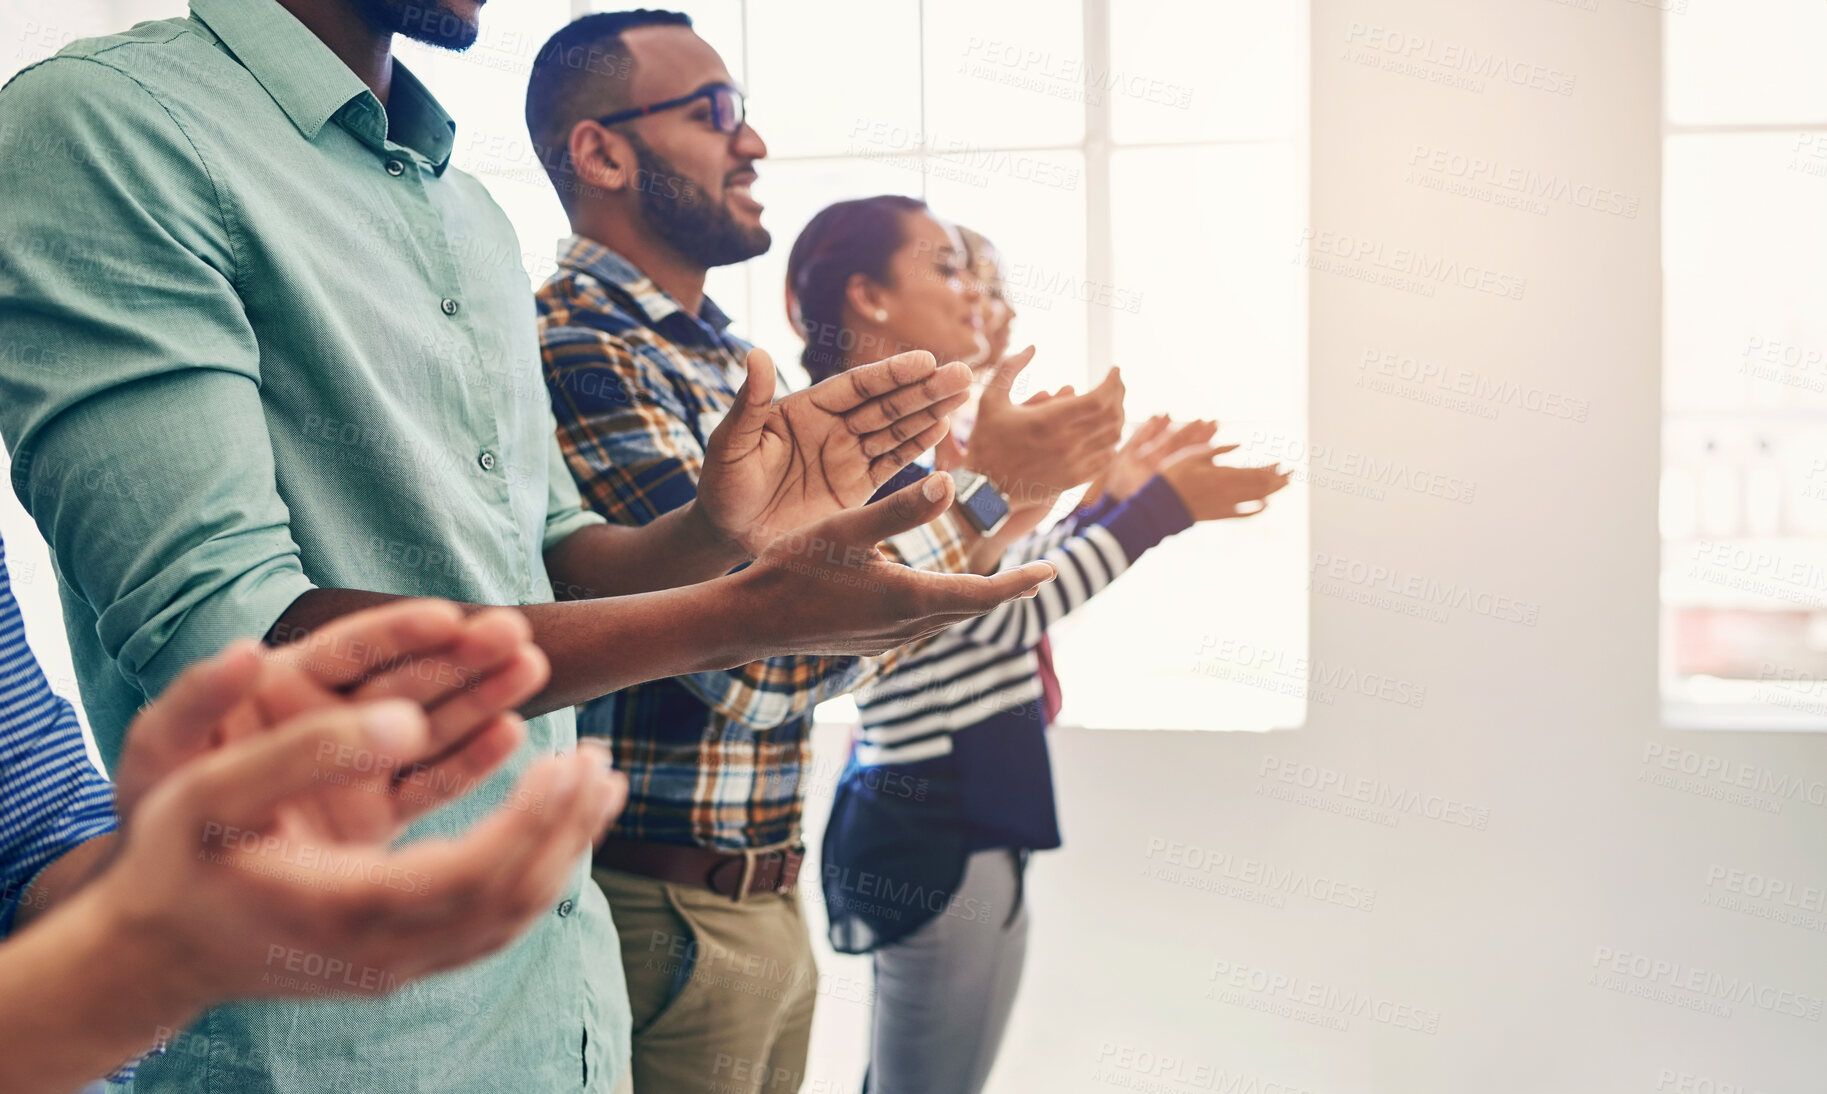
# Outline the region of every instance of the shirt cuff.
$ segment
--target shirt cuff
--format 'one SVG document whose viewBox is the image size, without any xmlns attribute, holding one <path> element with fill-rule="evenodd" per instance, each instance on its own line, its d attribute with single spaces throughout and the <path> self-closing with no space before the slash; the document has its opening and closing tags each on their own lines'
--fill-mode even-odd
<svg viewBox="0 0 1827 1094">
<path fill-rule="evenodd" d="M 299 570 L 290 566 L 277 566 L 265 573 L 244 576 L 186 611 L 179 626 L 166 631 L 156 651 L 141 652 L 161 633 L 156 622 L 144 627 L 124 645 L 119 661 L 122 665 L 140 665 L 131 677 L 148 699 L 157 698 L 181 672 L 196 662 L 215 656 L 230 642 L 244 638 L 262 639 L 297 598 L 318 587 Z M 106 762 L 114 764 L 123 741 L 102 742 Z M 104 613 L 103 626 L 107 625 L 107 616 L 123 604 Z M 111 755 L 107 750 L 107 743 L 115 745 Z"/>
</svg>

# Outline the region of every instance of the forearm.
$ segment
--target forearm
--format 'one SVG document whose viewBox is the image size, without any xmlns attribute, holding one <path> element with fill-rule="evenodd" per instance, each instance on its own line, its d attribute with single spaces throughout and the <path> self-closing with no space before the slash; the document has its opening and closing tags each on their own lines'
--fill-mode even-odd
<svg viewBox="0 0 1827 1094">
<path fill-rule="evenodd" d="M 747 553 L 738 545 L 717 535 L 692 501 L 644 525 L 596 524 L 581 529 L 564 538 L 544 555 L 547 571 L 559 600 L 584 600 L 677 588 L 718 577 L 749 559 Z"/>
<path fill-rule="evenodd" d="M 184 1027 L 202 1011 L 203 1003 L 182 998 L 174 985 L 190 976 L 157 937 L 135 938 L 132 931 L 118 926 L 105 897 L 91 887 L 0 948 L 0 1022 L 8 1047 L 0 1056 L 0 1089 L 13 1094 L 64 1094 L 106 1074 L 150 1047 L 162 1031 Z"/>
<path fill-rule="evenodd" d="M 549 659 L 552 674 L 546 688 L 519 709 L 528 717 L 584 702 L 647 680 L 729 668 L 782 651 L 770 647 L 764 615 L 754 609 L 741 579 L 728 577 L 673 589 L 597 599 L 509 606 L 522 613 L 532 627 L 533 639 Z M 290 642 L 342 615 L 399 599 L 397 595 L 356 590 L 315 589 L 296 599 L 265 637 L 270 644 Z M 480 611 L 486 605 L 462 604 L 466 612 Z"/>
<path fill-rule="evenodd" d="M 22 895 L 15 912 L 13 930 L 17 932 L 56 908 L 98 875 L 111 859 L 117 843 L 118 832 L 110 832 L 77 845 L 49 864 L 33 879 Z"/>
</svg>

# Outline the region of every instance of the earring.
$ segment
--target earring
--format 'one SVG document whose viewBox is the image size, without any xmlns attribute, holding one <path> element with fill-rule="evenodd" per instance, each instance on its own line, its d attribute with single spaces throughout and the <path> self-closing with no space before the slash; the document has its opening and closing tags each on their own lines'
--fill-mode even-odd
<svg viewBox="0 0 1827 1094">
<path fill-rule="evenodd" d="M 888 314 L 885 309 L 878 309 L 874 314 L 874 320 L 879 323 L 886 321 Z"/>
</svg>

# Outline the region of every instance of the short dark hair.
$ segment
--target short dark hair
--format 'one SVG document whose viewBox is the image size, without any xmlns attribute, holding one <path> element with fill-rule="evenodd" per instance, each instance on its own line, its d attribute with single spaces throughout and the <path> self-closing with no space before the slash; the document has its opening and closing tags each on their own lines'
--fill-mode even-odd
<svg viewBox="0 0 1827 1094">
<path fill-rule="evenodd" d="M 533 150 L 557 189 L 562 203 L 570 208 L 570 165 L 568 147 L 570 133 L 579 121 L 631 108 L 626 91 L 633 73 L 633 61 L 621 39 L 629 29 L 658 25 L 693 26 L 689 15 L 675 11 L 642 9 L 586 15 L 555 32 L 537 52 L 529 78 L 525 106 L 525 118 Z"/>
<path fill-rule="evenodd" d="M 905 242 L 905 216 L 929 209 L 923 200 L 901 195 L 882 195 L 839 202 L 824 208 L 810 220 L 793 245 L 788 259 L 787 282 L 795 324 L 807 341 L 800 363 L 815 382 L 842 371 L 845 356 L 842 317 L 849 278 L 859 273 L 882 285 L 889 281 L 890 260 Z"/>
</svg>

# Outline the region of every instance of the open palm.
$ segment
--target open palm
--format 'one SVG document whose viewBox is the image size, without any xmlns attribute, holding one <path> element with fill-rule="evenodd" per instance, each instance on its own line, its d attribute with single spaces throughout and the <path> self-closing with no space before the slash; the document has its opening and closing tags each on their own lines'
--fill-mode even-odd
<svg viewBox="0 0 1827 1094">
<path fill-rule="evenodd" d="M 949 412 L 965 402 L 971 377 L 968 366 L 957 362 L 939 368 L 931 354 L 917 350 L 845 372 L 774 402 L 775 376 L 773 362 L 763 350 L 753 350 L 747 359 L 748 377 L 727 417 L 709 437 L 698 488 L 698 504 L 717 532 L 755 555 L 784 533 L 865 502 L 882 484 L 947 433 Z"/>
</svg>

